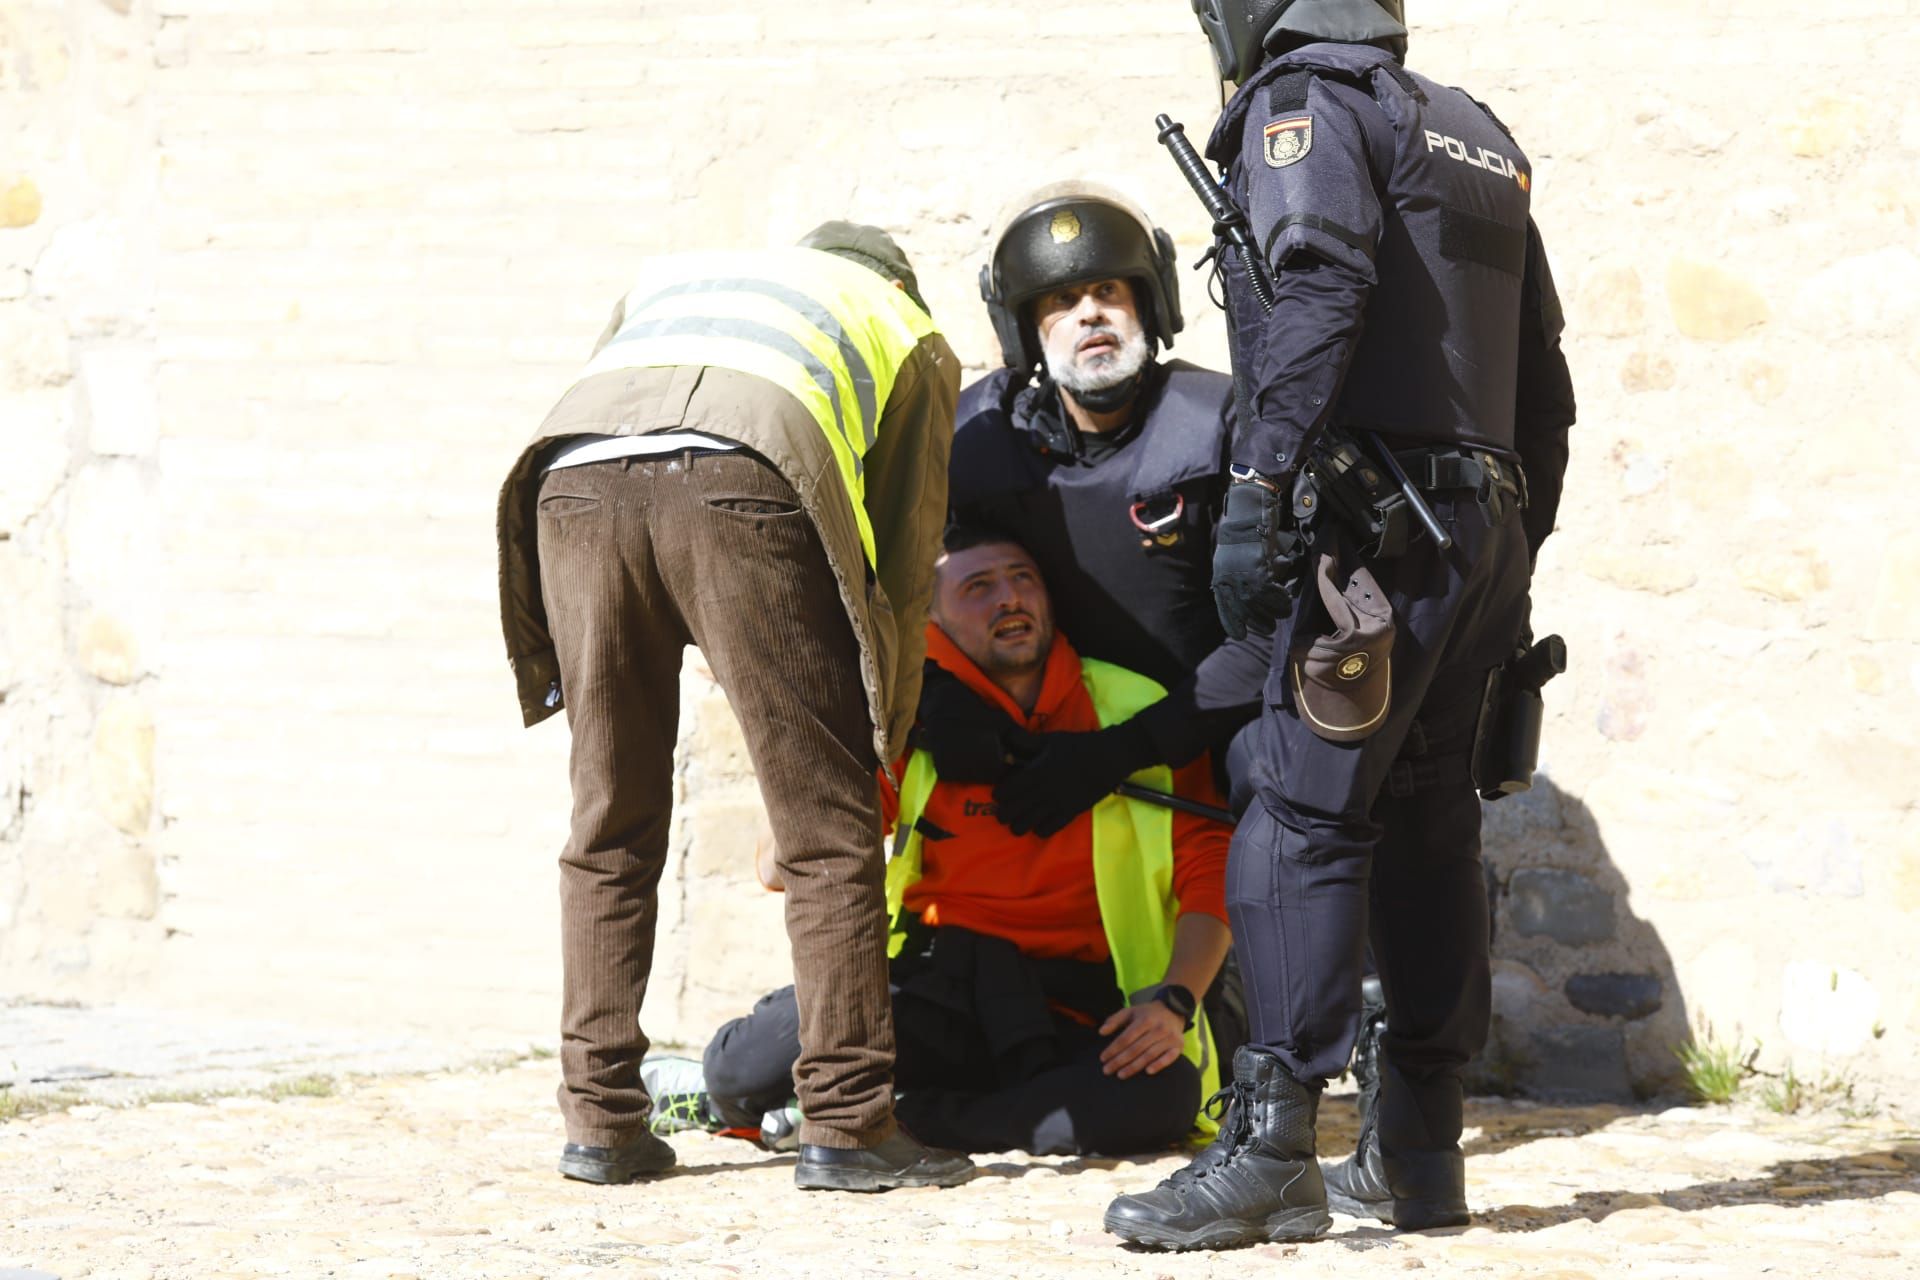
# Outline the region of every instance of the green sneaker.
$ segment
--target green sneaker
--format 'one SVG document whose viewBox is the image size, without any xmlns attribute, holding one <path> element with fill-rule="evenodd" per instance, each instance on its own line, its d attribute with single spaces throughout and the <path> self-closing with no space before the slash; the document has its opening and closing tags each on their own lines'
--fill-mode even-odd
<svg viewBox="0 0 1920 1280">
<path fill-rule="evenodd" d="M 654 1105 L 648 1129 L 656 1136 L 688 1131 L 717 1132 L 722 1126 L 709 1107 L 702 1063 L 695 1059 L 672 1056 L 657 1056 L 644 1059 L 641 1068 L 641 1079 Z"/>
</svg>

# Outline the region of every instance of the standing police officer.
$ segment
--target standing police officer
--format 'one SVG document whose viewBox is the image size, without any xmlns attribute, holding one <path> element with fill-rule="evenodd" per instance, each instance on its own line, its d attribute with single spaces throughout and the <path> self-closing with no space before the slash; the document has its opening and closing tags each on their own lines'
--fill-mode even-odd
<svg viewBox="0 0 1920 1280">
<path fill-rule="evenodd" d="M 1328 1229 L 1328 1183 L 1343 1202 L 1412 1230 L 1466 1222 L 1460 1070 L 1485 1039 L 1489 1014 L 1488 916 L 1479 857 L 1479 808 L 1468 762 L 1483 688 L 1526 630 L 1531 559 L 1553 524 L 1574 408 L 1557 300 L 1529 210 L 1530 164 L 1501 124 L 1468 95 L 1405 70 L 1400 0 L 1196 0 L 1223 76 L 1239 84 L 1209 143 L 1276 284 L 1269 318 L 1235 248 L 1222 253 L 1235 372 L 1248 414 L 1237 426 L 1214 582 L 1228 631 L 1287 616 L 1299 535 L 1308 539 L 1323 579 L 1278 635 L 1255 775 L 1258 799 L 1237 831 L 1229 871 L 1228 905 L 1249 997 L 1253 1042 L 1236 1055 L 1232 1110 L 1217 1142 L 1152 1192 L 1116 1199 L 1105 1216 L 1109 1230 L 1140 1243 L 1183 1249 L 1316 1236 Z M 1400 554 L 1359 557 L 1364 540 L 1327 511 L 1333 471 L 1324 452 L 1338 430 L 1379 432 L 1438 515 L 1449 545 L 1418 531 Z M 1323 1175 L 1315 1160 L 1315 1110 L 1325 1081 L 1345 1066 L 1359 1025 L 1361 955 L 1371 938 L 1388 1005 L 1378 1110 L 1358 1156 Z M 1375 646 L 1326 663 L 1317 597 Z"/>
<path fill-rule="evenodd" d="M 959 398 L 949 497 L 958 521 L 1003 532 L 1030 550 L 1049 585 L 1059 622 L 1085 654 L 1144 674 L 1171 690 L 1167 698 L 1121 724 L 1094 733 L 1042 735 L 1010 753 L 1004 740 L 1013 724 L 934 671 L 921 719 L 943 778 L 993 782 L 1000 818 L 1017 833 L 1058 831 L 1138 769 L 1163 762 L 1177 767 L 1226 742 L 1254 716 L 1269 660 L 1264 645 L 1225 641 L 1210 586 L 1214 531 L 1225 492 L 1231 380 L 1219 373 L 1155 355 L 1182 329 L 1174 245 L 1131 201 L 1091 184 L 1067 181 L 1035 192 L 1005 219 L 980 284 L 1007 365 L 968 387 Z"/>
</svg>

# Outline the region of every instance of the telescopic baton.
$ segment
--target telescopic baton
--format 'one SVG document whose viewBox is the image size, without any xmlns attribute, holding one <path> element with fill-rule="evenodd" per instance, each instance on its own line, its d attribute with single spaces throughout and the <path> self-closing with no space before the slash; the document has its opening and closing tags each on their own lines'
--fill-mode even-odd
<svg viewBox="0 0 1920 1280">
<path fill-rule="evenodd" d="M 1170 794 L 1161 792 L 1129 782 L 1124 782 L 1115 787 L 1115 794 L 1125 798 L 1154 804 L 1203 818 L 1229 826 L 1237 826 L 1237 820 L 1229 810 Z"/>
<path fill-rule="evenodd" d="M 1264 312 L 1270 314 L 1276 306 L 1276 293 L 1243 211 L 1238 208 L 1216 182 L 1184 133 L 1184 126 L 1163 113 L 1155 117 L 1159 140 L 1167 149 L 1177 167 L 1212 219 L 1216 238 L 1227 240 L 1238 249 L 1250 285 Z M 1442 551 L 1449 549 L 1453 541 L 1397 459 L 1375 432 L 1369 430 L 1362 432 L 1405 496 L 1417 519 Z"/>
<path fill-rule="evenodd" d="M 1167 148 L 1175 164 L 1212 219 L 1216 238 L 1225 238 L 1239 250 L 1252 287 L 1264 312 L 1271 313 L 1276 305 L 1273 287 L 1262 266 L 1262 260 L 1245 215 L 1231 200 L 1209 173 L 1203 161 L 1184 133 L 1184 126 L 1163 113 L 1156 117 L 1159 141 Z"/>
</svg>

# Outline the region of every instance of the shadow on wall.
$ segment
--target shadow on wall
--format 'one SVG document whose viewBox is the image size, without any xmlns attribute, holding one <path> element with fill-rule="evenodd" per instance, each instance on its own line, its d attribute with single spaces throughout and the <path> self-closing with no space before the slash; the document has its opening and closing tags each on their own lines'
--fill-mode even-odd
<svg viewBox="0 0 1920 1280">
<path fill-rule="evenodd" d="M 1487 1048 L 1469 1070 L 1471 1091 L 1520 1094 L 1542 1098 L 1627 1100 L 1680 1091 L 1684 1079 L 1673 1050 L 1690 1038 L 1690 1023 L 1669 953 L 1653 926 L 1630 911 L 1628 885 L 1609 855 L 1590 811 L 1541 772 L 1532 790 L 1483 807 L 1483 849 L 1494 891 L 1493 1025 Z"/>
</svg>

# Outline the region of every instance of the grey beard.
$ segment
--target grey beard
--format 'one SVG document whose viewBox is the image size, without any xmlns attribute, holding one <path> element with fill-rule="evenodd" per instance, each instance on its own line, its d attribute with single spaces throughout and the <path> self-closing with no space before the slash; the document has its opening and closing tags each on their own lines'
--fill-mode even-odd
<svg viewBox="0 0 1920 1280">
<path fill-rule="evenodd" d="M 1088 369 L 1070 360 L 1057 360 L 1050 351 L 1046 353 L 1046 366 L 1049 377 L 1056 385 L 1080 399 L 1089 396 L 1100 399 L 1100 393 L 1132 384 L 1153 355 L 1151 345 L 1143 331 L 1126 341 L 1112 357 L 1101 362 L 1097 369 Z"/>
</svg>

